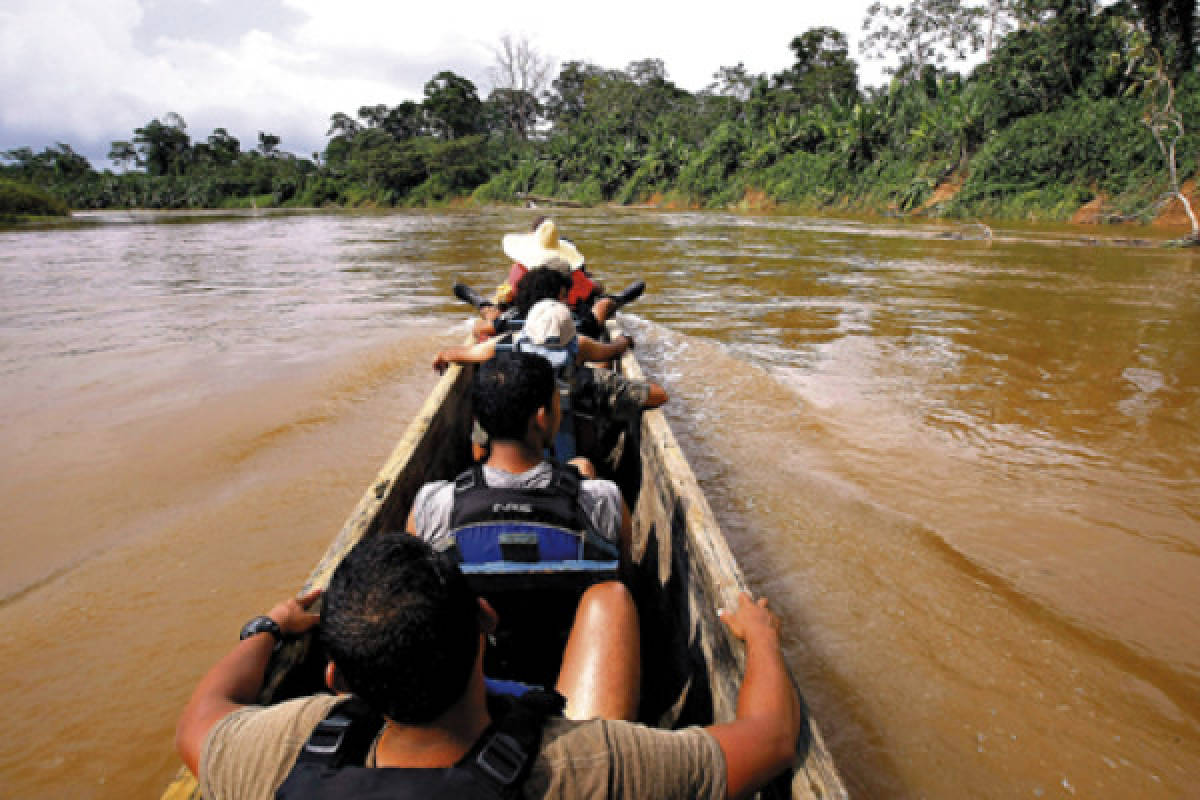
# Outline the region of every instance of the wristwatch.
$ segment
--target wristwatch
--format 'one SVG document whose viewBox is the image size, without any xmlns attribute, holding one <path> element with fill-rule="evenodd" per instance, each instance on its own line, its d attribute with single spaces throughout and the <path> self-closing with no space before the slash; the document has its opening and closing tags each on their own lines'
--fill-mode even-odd
<svg viewBox="0 0 1200 800">
<path fill-rule="evenodd" d="M 240 633 L 239 639 L 244 640 L 259 633 L 266 632 L 270 633 L 275 639 L 277 643 L 282 641 L 284 637 L 283 633 L 279 625 L 273 619 L 268 616 L 262 615 L 252 619 L 244 625 Z"/>
</svg>

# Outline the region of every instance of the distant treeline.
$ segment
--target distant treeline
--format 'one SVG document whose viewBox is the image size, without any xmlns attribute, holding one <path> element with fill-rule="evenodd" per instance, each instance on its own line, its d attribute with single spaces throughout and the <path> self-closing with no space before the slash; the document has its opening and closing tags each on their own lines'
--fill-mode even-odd
<svg viewBox="0 0 1200 800">
<path fill-rule="evenodd" d="M 1180 181 L 1196 172 L 1200 141 L 1200 78 L 1196 70 L 1196 0 L 1101 3 L 1096 0 L 912 0 L 897 6 L 872 6 L 866 21 L 866 54 L 900 61 L 888 86 L 863 89 L 844 34 L 827 26 L 806 31 L 789 42 L 795 63 L 776 75 L 751 74 L 741 64 L 719 68 L 709 88 L 692 94 L 671 83 L 662 60 L 644 59 L 617 70 L 569 60 L 554 73 L 529 43 L 501 40 L 491 92 L 483 99 L 472 81 L 445 70 L 426 83 L 423 99 L 332 114 L 325 151 L 303 158 L 280 150 L 280 138 L 264 131 L 250 150 L 223 128 L 194 141 L 180 115 L 170 113 L 135 130 L 129 140 L 113 142 L 109 157 L 123 172 L 98 171 L 68 145 L 10 150 L 0 157 L 0 178 L 41 189 L 73 208 L 424 205 L 458 201 L 513 202 L 527 194 L 584 202 L 661 203 L 714 208 L 743 203 L 968 216 L 1064 218 L 1099 195 L 1111 217 L 1146 218 L 1170 185 L 1170 160 Z M 967 76 L 945 70 L 944 58 L 986 48 L 986 59 Z M 0 183 L 0 214 L 8 190 Z"/>
</svg>

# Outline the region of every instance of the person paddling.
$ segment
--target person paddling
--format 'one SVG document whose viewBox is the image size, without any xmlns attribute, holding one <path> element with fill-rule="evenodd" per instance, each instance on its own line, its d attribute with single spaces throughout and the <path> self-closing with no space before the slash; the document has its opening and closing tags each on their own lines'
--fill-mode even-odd
<svg viewBox="0 0 1200 800">
<path fill-rule="evenodd" d="M 507 279 L 490 301 L 463 284 L 455 284 L 454 291 L 457 296 L 478 308 L 483 319 L 490 322 L 503 311 L 502 307 L 512 302 L 521 282 L 529 271 L 544 266 L 551 266 L 567 275 L 571 282 L 566 303 L 580 319 L 580 331 L 594 338 L 602 338 L 605 323 L 622 307 L 641 296 L 645 289 L 644 281 L 636 281 L 620 293 L 607 295 L 602 285 L 592 279 L 587 270 L 585 257 L 572 242 L 560 236 L 555 221 L 545 217 L 537 217 L 529 233 L 504 235 L 501 248 L 513 262 Z"/>
</svg>

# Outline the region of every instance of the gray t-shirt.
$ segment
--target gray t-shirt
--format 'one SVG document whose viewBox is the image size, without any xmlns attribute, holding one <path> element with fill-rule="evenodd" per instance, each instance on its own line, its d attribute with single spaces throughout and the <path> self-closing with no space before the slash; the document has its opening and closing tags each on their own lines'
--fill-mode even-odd
<svg viewBox="0 0 1200 800">
<path fill-rule="evenodd" d="M 449 533 L 454 499 L 454 483 L 449 481 L 436 481 L 425 485 L 418 492 L 413 504 L 412 517 L 416 534 L 439 550 Z M 578 501 L 597 532 L 615 544 L 619 542 L 622 508 L 620 493 L 615 483 L 607 480 L 583 480 Z M 485 465 L 483 471 L 486 485 L 497 488 L 543 488 L 549 485 L 553 472 L 550 462 L 544 462 L 525 472 L 514 474 Z"/>
<path fill-rule="evenodd" d="M 586 798 L 681 800 L 718 800 L 726 796 L 726 764 L 717 740 L 698 727 L 668 732 L 632 723 L 600 720 L 576 721 L 554 718 L 547 723 L 540 748 L 519 796 L 527 800 L 582 800 Z M 270 707 L 249 706 L 220 719 L 206 737 L 199 767 L 199 785 L 205 800 L 270 800 L 288 774 L 316 724 L 328 714 L 338 698 L 325 695 L 295 699 Z M 372 753 L 365 765 L 375 766 Z"/>
</svg>

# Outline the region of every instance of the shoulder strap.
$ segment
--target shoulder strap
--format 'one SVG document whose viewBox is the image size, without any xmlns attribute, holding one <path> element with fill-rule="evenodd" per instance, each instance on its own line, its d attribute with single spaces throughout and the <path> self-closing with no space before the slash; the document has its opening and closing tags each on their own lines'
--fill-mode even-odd
<svg viewBox="0 0 1200 800">
<path fill-rule="evenodd" d="M 456 496 L 478 488 L 486 488 L 487 485 L 484 479 L 482 464 L 476 463 L 470 468 L 461 473 L 456 477 L 454 493 Z"/>
<path fill-rule="evenodd" d="M 561 491 L 573 501 L 577 502 L 581 488 L 582 476 L 574 466 L 564 464 L 554 459 L 549 459 L 552 469 L 552 477 L 549 485 Z"/>
<path fill-rule="evenodd" d="M 570 501 L 578 530 L 585 533 L 597 533 L 593 530 L 590 520 L 584 512 L 579 498 L 582 484 L 582 477 L 578 470 L 572 465 L 565 464 L 555 458 L 548 459 L 552 469 L 552 475 L 547 488 L 560 493 Z"/>
<path fill-rule="evenodd" d="M 596 527 L 588 514 L 584 510 L 580 499 L 583 477 L 576 468 L 551 459 L 553 471 L 550 486 L 564 493 L 571 501 L 575 516 L 577 527 L 584 537 L 584 558 L 601 560 L 616 556 L 618 550 Z"/>
<path fill-rule="evenodd" d="M 532 689 L 514 701 L 510 709 L 459 766 L 472 774 L 499 797 L 508 800 L 516 796 L 539 750 L 542 734 L 548 717 L 561 715 L 566 700 L 554 690 Z"/>
<path fill-rule="evenodd" d="M 326 717 L 314 729 L 296 761 L 296 765 L 309 764 L 334 768 L 349 765 L 362 765 L 373 741 L 383 726 L 383 717 L 370 709 L 364 702 L 356 697 L 351 698 L 334 706 Z"/>
</svg>

